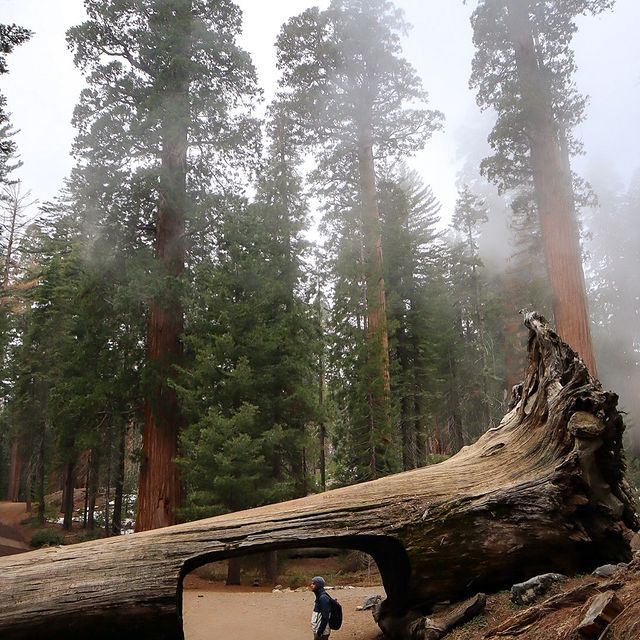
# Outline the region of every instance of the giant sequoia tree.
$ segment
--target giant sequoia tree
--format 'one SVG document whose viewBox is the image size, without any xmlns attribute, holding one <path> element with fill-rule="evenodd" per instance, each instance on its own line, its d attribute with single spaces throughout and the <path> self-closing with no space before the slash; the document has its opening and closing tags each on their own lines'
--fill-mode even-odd
<svg viewBox="0 0 640 640">
<path fill-rule="evenodd" d="M 496 109 L 499 117 L 489 139 L 495 154 L 483 162 L 483 171 L 503 189 L 520 189 L 532 187 L 542 234 L 548 276 L 552 291 L 554 317 L 559 333 L 576 348 L 591 370 L 595 371 L 576 217 L 576 193 L 569 158 L 581 149 L 572 135 L 572 128 L 584 118 L 585 99 L 577 91 L 573 83 L 575 63 L 570 45 L 577 28 L 575 20 L 579 14 L 599 13 L 611 7 L 614 0 L 571 0 L 551 3 L 541 0 L 482 0 L 473 14 L 474 41 L 477 47 L 471 84 L 478 89 L 478 103 L 485 108 L 490 106 Z"/>
<path fill-rule="evenodd" d="M 370 399 L 369 418 L 372 432 L 388 436 L 390 430 L 389 365 L 385 290 L 375 163 L 380 156 L 391 158 L 408 154 L 421 147 L 438 124 L 439 114 L 423 109 L 426 96 L 412 66 L 401 57 L 400 37 L 408 30 L 401 13 L 389 0 L 334 0 L 324 12 L 315 7 L 289 20 L 283 28 L 277 42 L 279 68 L 282 72 L 282 92 L 296 118 L 302 140 L 313 146 L 327 182 L 337 178 L 342 168 L 351 175 L 341 175 L 343 182 L 355 178 L 358 206 L 366 312 L 367 358 L 370 370 L 366 393 Z M 376 457 L 371 455 L 370 476 L 375 478 L 379 471 Z"/>
<path fill-rule="evenodd" d="M 181 301 L 181 281 L 185 260 L 185 233 L 194 220 L 194 211 L 202 211 L 214 177 L 218 184 L 230 185 L 232 167 L 240 164 L 254 146 L 255 124 L 247 119 L 244 107 L 255 93 L 254 70 L 247 55 L 234 44 L 240 29 L 241 11 L 229 0 L 138 0 L 110 1 L 84 0 L 89 21 L 68 31 L 68 40 L 75 53 L 75 63 L 87 74 L 88 88 L 84 90 L 74 120 L 79 129 L 76 145 L 81 167 L 88 171 L 100 168 L 107 180 L 114 180 L 124 189 L 135 190 L 140 204 L 140 227 L 149 224 L 155 253 L 152 287 L 148 297 L 147 371 L 143 448 L 137 525 L 138 531 L 175 523 L 175 507 L 180 503 L 180 482 L 174 462 L 182 419 L 179 403 L 171 381 L 182 358 L 183 311 Z M 99 210 L 98 220 L 108 219 L 109 211 Z M 96 192 L 96 207 L 101 205 Z"/>
</svg>

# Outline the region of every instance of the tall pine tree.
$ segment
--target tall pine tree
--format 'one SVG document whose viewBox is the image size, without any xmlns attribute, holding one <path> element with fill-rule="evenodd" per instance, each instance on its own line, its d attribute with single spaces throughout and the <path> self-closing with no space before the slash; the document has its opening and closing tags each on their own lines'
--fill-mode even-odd
<svg viewBox="0 0 640 640">
<path fill-rule="evenodd" d="M 380 218 L 376 180 L 376 158 L 402 157 L 420 148 L 439 123 L 439 113 L 423 109 L 426 97 L 415 71 L 401 55 L 401 37 L 408 28 L 400 10 L 387 0 L 334 0 L 327 10 L 310 9 L 286 22 L 278 38 L 278 66 L 282 73 L 282 93 L 296 117 L 300 138 L 315 149 L 317 159 L 330 181 L 343 169 L 343 183 L 355 183 L 361 259 L 360 263 L 365 305 L 366 348 L 364 352 L 369 378 L 361 391 L 369 398 L 368 419 L 372 436 L 369 445 L 369 477 L 376 478 L 383 468 L 375 457 L 378 444 L 392 437 L 387 318 Z"/>
</svg>

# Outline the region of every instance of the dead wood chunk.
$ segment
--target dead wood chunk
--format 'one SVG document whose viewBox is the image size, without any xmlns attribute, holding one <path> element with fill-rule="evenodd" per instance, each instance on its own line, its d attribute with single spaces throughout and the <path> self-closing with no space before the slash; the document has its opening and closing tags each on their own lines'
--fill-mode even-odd
<svg viewBox="0 0 640 640">
<path fill-rule="evenodd" d="M 597 586 L 597 590 L 602 593 L 609 591 L 617 591 L 624 587 L 626 583 L 624 580 L 610 580 Z"/>
<path fill-rule="evenodd" d="M 418 640 L 437 640 L 445 635 L 451 630 L 457 626 L 471 619 L 480 613 L 486 607 L 486 594 L 480 593 L 475 596 L 461 603 L 459 603 L 445 610 L 436 617 L 425 617 L 415 622 L 411 631 L 411 638 Z"/>
<path fill-rule="evenodd" d="M 551 613 L 560 609 L 567 608 L 583 603 L 597 592 L 597 583 L 591 582 L 579 586 L 568 592 L 558 594 L 537 605 L 509 618 L 486 633 L 483 638 L 490 638 L 496 636 L 504 636 L 517 635 L 524 632 L 540 619 Z"/>
<path fill-rule="evenodd" d="M 612 622 L 625 607 L 613 590 L 595 595 L 590 601 L 588 610 L 585 616 L 578 626 L 577 630 L 582 638 L 589 639 L 595 639 L 600 637 Z"/>
<path fill-rule="evenodd" d="M 528 605 L 534 602 L 537 597 L 543 595 L 559 582 L 566 580 L 566 576 L 556 573 L 548 573 L 536 576 L 524 582 L 513 585 L 510 591 L 510 600 L 515 603 L 521 605 Z"/>
</svg>

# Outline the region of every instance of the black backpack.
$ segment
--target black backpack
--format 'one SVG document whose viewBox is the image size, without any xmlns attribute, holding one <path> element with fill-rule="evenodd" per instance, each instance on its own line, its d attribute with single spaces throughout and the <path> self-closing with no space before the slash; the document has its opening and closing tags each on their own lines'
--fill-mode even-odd
<svg viewBox="0 0 640 640">
<path fill-rule="evenodd" d="M 330 616 L 328 625 L 330 629 L 337 630 L 341 628 L 343 617 L 342 607 L 338 601 L 330 596 L 329 595 L 330 603 Z"/>
</svg>

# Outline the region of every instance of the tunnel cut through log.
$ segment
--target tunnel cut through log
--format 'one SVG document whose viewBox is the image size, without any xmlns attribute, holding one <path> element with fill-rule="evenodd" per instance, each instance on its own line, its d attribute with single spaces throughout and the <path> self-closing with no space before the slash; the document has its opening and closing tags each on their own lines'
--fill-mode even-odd
<svg viewBox="0 0 640 640">
<path fill-rule="evenodd" d="M 514 394 L 513 407 L 497 427 L 490 429 L 475 443 L 443 463 L 361 484 L 278 504 L 128 536 L 0 558 L 0 636 L 3 640 L 110 639 L 119 633 L 142 640 L 181 640 L 181 585 L 184 574 L 207 559 L 301 546 L 337 546 L 364 550 L 376 560 L 388 593 L 380 612 L 379 626 L 392 638 L 406 638 L 437 601 L 459 601 L 479 591 L 498 590 L 542 572 L 570 573 L 588 570 L 598 564 L 630 560 L 630 534 L 639 528 L 634 501 L 624 477 L 623 420 L 616 408 L 617 395 L 602 390 L 573 351 L 534 313 L 524 319 L 530 331 L 526 377 Z"/>
<path fill-rule="evenodd" d="M 397 599 L 406 599 L 406 589 L 409 582 L 410 572 L 410 564 L 404 547 L 396 540 L 390 537 L 361 535 L 362 536 L 352 536 L 348 536 L 322 539 L 322 548 L 359 551 L 369 554 L 376 564 L 386 593 Z M 180 578 L 179 596 L 182 592 L 182 585 L 185 577 L 200 567 L 210 563 L 222 561 L 235 557 L 245 557 L 250 554 L 245 550 L 239 549 L 235 551 L 210 552 L 187 560 L 182 567 Z M 284 551 L 294 549 L 318 548 L 314 541 L 303 542 L 294 541 L 288 544 L 267 544 L 260 547 L 252 547 L 250 551 L 251 555 L 275 551 Z"/>
</svg>

